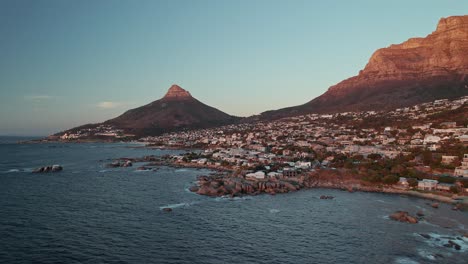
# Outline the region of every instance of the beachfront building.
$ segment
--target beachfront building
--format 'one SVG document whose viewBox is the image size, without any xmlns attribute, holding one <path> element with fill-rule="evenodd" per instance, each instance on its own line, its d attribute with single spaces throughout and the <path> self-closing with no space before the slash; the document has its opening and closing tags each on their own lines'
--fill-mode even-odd
<svg viewBox="0 0 468 264">
<path fill-rule="evenodd" d="M 458 160 L 458 156 L 449 156 L 443 155 L 442 158 L 441 163 L 445 165 L 448 165 L 454 163 Z"/>
<path fill-rule="evenodd" d="M 262 171 L 258 171 L 254 173 L 250 173 L 246 174 L 246 178 L 255 179 L 264 179 L 265 177 L 265 173 Z"/>
<path fill-rule="evenodd" d="M 418 189 L 423 190 L 427 190 L 431 191 L 436 189 L 438 184 L 438 181 L 436 180 L 424 179 L 420 181 L 418 181 Z"/>
<path fill-rule="evenodd" d="M 456 168 L 454 172 L 455 177 L 456 176 L 463 177 L 468 177 L 468 154 L 464 154 L 464 159 L 463 157 L 462 165 Z"/>
<path fill-rule="evenodd" d="M 409 184 L 407 180 L 408 179 L 404 177 L 400 177 L 399 179 L 398 186 L 402 188 L 407 189 L 409 188 Z"/>
</svg>

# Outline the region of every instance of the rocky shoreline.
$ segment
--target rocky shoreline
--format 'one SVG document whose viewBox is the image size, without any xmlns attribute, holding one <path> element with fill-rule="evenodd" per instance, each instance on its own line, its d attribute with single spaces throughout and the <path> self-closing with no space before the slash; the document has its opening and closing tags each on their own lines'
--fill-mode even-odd
<svg viewBox="0 0 468 264">
<path fill-rule="evenodd" d="M 214 196 L 228 196 L 232 197 L 237 196 L 267 194 L 275 195 L 276 194 L 293 192 L 303 189 L 319 188 L 330 189 L 337 189 L 352 192 L 357 191 L 406 195 L 456 205 L 453 210 L 464 209 L 468 208 L 468 199 L 454 199 L 451 197 L 429 193 L 425 193 L 397 188 L 390 185 L 379 185 L 364 183 L 356 176 L 348 175 L 344 175 L 344 172 L 333 170 L 318 170 L 313 172 L 308 173 L 295 177 L 287 177 L 260 179 L 249 179 L 238 175 L 218 174 L 207 176 L 199 176 L 196 185 L 190 188 L 191 191 L 201 195 Z"/>
<path fill-rule="evenodd" d="M 198 176 L 195 186 L 190 187 L 190 191 L 202 195 L 215 197 L 228 196 L 230 197 L 252 195 L 267 194 L 273 195 L 298 191 L 302 189 L 320 188 L 329 189 L 335 189 L 352 192 L 357 191 L 404 195 L 455 205 L 454 210 L 468 210 L 468 200 L 466 196 L 456 197 L 451 197 L 430 193 L 426 193 L 398 188 L 393 185 L 374 184 L 362 181 L 358 175 L 354 175 L 347 170 L 319 169 L 301 174 L 294 177 L 270 177 L 263 179 L 247 178 L 241 173 L 237 173 L 230 168 L 219 166 L 203 164 L 177 162 L 166 157 L 160 157 L 151 155 L 140 158 L 121 158 L 113 162 L 119 161 L 124 164 L 127 162 L 147 162 L 143 167 L 147 168 L 163 166 L 178 168 L 205 169 L 213 171 L 213 174 Z"/>
</svg>

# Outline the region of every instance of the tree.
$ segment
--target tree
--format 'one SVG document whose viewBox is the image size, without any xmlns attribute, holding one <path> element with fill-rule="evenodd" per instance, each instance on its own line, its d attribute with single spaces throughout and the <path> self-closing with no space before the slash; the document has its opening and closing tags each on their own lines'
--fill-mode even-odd
<svg viewBox="0 0 468 264">
<path fill-rule="evenodd" d="M 410 187 L 417 187 L 418 183 L 418 180 L 415 178 L 408 178 L 407 180 Z"/>
<path fill-rule="evenodd" d="M 368 155 L 367 158 L 374 160 L 378 160 L 382 158 L 383 157 L 379 154 L 375 153 L 372 153 Z"/>
<path fill-rule="evenodd" d="M 459 188 L 456 186 L 451 186 L 450 188 L 450 192 L 455 193 L 455 194 L 459 193 Z"/>
<path fill-rule="evenodd" d="M 385 184 L 395 184 L 399 181 L 399 177 L 395 175 L 388 175 L 384 177 L 383 176 L 382 182 Z"/>
<path fill-rule="evenodd" d="M 440 176 L 437 180 L 441 183 L 447 183 L 451 184 L 455 183 L 456 179 L 452 177 L 446 176 Z"/>
</svg>

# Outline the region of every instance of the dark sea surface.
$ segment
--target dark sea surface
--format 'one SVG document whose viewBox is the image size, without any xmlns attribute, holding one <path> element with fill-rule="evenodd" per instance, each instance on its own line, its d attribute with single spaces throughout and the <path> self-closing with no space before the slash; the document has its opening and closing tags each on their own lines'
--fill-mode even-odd
<svg viewBox="0 0 468 264">
<path fill-rule="evenodd" d="M 206 170 L 179 169 L 164 167 L 155 172 L 137 172 L 135 167 L 110 169 L 105 167 L 109 159 L 123 157 L 139 157 L 150 154 L 158 155 L 180 152 L 130 148 L 131 144 L 14 144 L 15 139 L 2 137 L 0 147 L 0 263 L 464 263 L 468 263 L 468 240 L 460 234 L 468 232 L 468 212 L 452 211 L 450 205 L 442 204 L 438 210 L 431 207 L 428 200 L 393 195 L 318 189 L 274 196 L 264 195 L 231 199 L 199 196 L 188 191 L 198 175 L 210 173 Z M 388 215 L 397 210 L 406 210 L 413 214 L 423 210 L 426 219 L 417 224 L 400 223 L 388 219 Z M 51 174 L 32 174 L 32 168 L 60 163 L 65 171 Z M 462 250 L 444 247 L 449 238 L 462 246 Z M 320 195 L 334 195 L 334 200 L 319 200 Z M 169 213 L 162 211 L 165 206 L 174 210 Z M 428 234 L 433 238 L 427 239 L 419 234 Z"/>
</svg>

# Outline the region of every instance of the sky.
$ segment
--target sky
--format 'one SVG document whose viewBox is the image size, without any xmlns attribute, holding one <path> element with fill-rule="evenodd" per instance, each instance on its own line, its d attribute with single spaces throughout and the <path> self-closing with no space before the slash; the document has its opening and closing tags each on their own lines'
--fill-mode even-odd
<svg viewBox="0 0 468 264">
<path fill-rule="evenodd" d="M 400 43 L 412 37 L 423 37 L 434 31 L 440 18 L 455 15 L 468 15 L 468 0 L 399 0 L 387 1 L 365 0 L 343 1 L 282 0 L 150 0 L 97 0 L 0 0 L 0 135 L 46 135 L 87 123 L 101 122 L 119 115 L 125 111 L 161 98 L 172 84 L 178 84 L 200 101 L 233 115 L 248 116 L 266 111 L 305 103 L 325 92 L 330 86 L 357 74 L 363 68 L 374 51 L 392 44 Z"/>
</svg>

